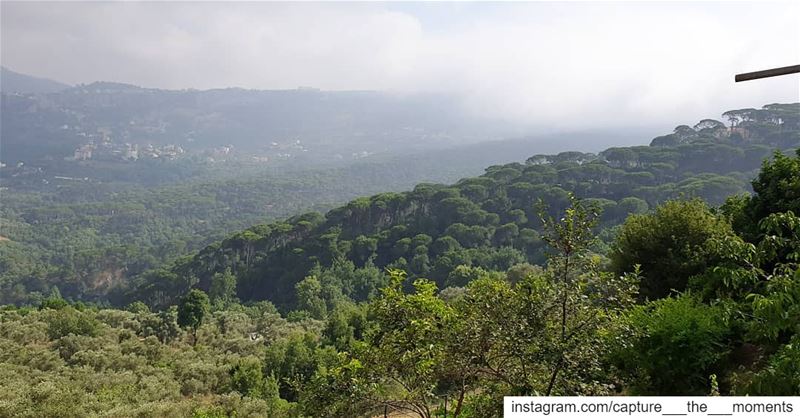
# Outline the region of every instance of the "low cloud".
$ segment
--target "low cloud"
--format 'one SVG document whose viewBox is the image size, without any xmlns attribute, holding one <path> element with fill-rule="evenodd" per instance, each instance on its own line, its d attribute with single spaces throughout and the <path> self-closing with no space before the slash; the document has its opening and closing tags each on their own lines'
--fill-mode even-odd
<svg viewBox="0 0 800 418">
<path fill-rule="evenodd" d="M 103 80 L 170 89 L 230 87 L 277 89 L 311 86 L 331 90 L 388 90 L 400 93 L 437 92 L 455 94 L 472 112 L 524 124 L 554 129 L 688 123 L 733 108 L 800 100 L 798 76 L 733 84 L 734 73 L 800 63 L 800 8 L 790 3 L 593 3 L 469 4 L 291 3 L 2 3 L 2 64 L 15 70 L 75 84 Z"/>
</svg>

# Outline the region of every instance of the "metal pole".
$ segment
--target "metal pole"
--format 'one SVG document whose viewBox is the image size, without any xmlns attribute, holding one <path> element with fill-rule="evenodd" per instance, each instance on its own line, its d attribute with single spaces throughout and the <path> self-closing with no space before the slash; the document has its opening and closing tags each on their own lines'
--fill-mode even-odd
<svg viewBox="0 0 800 418">
<path fill-rule="evenodd" d="M 771 77 L 784 75 L 796 73 L 800 73 L 800 65 L 795 65 L 791 66 L 777 68 L 740 74 L 735 75 L 735 82 L 738 82 L 751 80 Z"/>
</svg>

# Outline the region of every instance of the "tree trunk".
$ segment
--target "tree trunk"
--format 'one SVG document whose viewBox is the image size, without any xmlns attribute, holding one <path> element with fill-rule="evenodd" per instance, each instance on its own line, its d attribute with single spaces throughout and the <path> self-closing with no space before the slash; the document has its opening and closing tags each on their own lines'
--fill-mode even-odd
<svg viewBox="0 0 800 418">
<path fill-rule="evenodd" d="M 458 399 L 456 405 L 456 406 L 453 412 L 453 416 L 454 418 L 458 417 L 461 411 L 466 390 L 466 386 L 464 381 L 462 378 L 462 383 L 461 388 Z"/>
<path fill-rule="evenodd" d="M 555 366 L 548 385 L 546 396 L 550 396 L 555 385 L 558 374 L 563 366 L 564 360 L 564 345 L 566 341 L 567 335 L 568 288 L 568 282 L 570 258 L 570 254 L 568 252 L 565 256 L 562 284 L 563 285 L 562 292 L 563 292 L 561 304 L 561 342 L 562 346 L 559 360 Z"/>
</svg>

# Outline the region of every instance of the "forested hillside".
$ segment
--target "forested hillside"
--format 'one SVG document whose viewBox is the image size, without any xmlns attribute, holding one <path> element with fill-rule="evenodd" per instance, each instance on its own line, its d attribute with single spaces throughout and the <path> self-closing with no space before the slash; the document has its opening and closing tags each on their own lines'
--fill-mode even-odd
<svg viewBox="0 0 800 418">
<path fill-rule="evenodd" d="M 145 270 L 158 267 L 188 253 L 194 252 L 234 231 L 259 223 L 288 216 L 299 211 L 328 209 L 365 191 L 407 188 L 414 180 L 368 165 L 346 169 L 297 172 L 292 175 L 263 175 L 168 184 L 155 187 L 115 183 L 88 183 L 69 179 L 50 189 L 6 190 L 0 216 L 3 241 L 0 245 L 0 303 L 28 303 L 57 286 L 65 297 L 89 301 L 104 300 L 108 291 Z"/>
<path fill-rule="evenodd" d="M 800 165 L 800 156 L 775 152 L 754 173 L 751 195 L 730 195 L 719 208 L 680 194 L 686 184 L 706 182 L 718 174 L 678 177 L 662 196 L 637 198 L 651 207 L 605 203 L 598 196 L 580 199 L 565 190 L 562 198 L 513 212 L 538 223 L 507 221 L 536 231 L 537 245 L 516 247 L 521 228 L 508 240 L 470 246 L 471 240 L 498 240 L 502 224 L 498 222 L 471 223 L 472 216 L 509 216 L 515 197 L 508 196 L 508 211 L 476 209 L 439 215 L 446 202 L 459 202 L 467 186 L 511 184 L 493 189 L 511 191 L 513 184 L 490 175 L 523 176 L 527 167 L 559 179 L 559 162 L 506 166 L 452 186 L 420 186 L 413 192 L 357 201 L 327 214 L 302 216 L 240 232 L 169 270 L 148 275 L 139 291 L 165 284 L 198 284 L 179 295 L 175 305 L 154 311 L 139 300 L 120 310 L 68 302 L 55 292 L 35 306 L 0 309 L 0 416 L 176 416 L 369 417 L 386 412 L 430 418 L 438 416 L 485 418 L 501 415 L 503 395 L 800 395 Z M 248 302 L 249 271 L 268 271 L 264 251 L 276 263 L 306 251 L 318 256 L 319 264 L 290 290 L 296 297 L 283 303 L 292 310 L 282 315 L 269 301 Z M 424 279 L 412 260 L 401 271 L 399 259 L 415 244 L 413 256 L 432 255 L 435 261 L 464 254 L 474 257 L 441 279 L 430 264 Z M 380 270 L 382 231 L 403 231 L 419 227 L 394 256 L 392 269 Z M 624 178 L 643 166 L 642 153 L 632 153 L 615 168 L 600 163 L 576 161 L 578 154 L 571 154 L 565 170 L 597 165 Z M 487 228 L 480 234 L 418 235 L 452 228 L 440 224 L 444 218 L 467 222 L 462 229 Z M 710 139 L 697 137 L 675 147 L 654 147 L 651 155 L 707 147 Z M 202 280 L 188 280 L 180 275 L 198 265 L 215 272 L 205 293 Z M 162 287 L 149 304 L 169 303 L 172 288 Z M 335 220 L 343 232 L 316 235 L 320 227 Z M 486 189 L 484 199 L 463 198 L 467 205 L 499 199 Z M 506 265 L 477 264 L 503 261 L 502 252 L 521 258 Z M 617 182 L 596 183 L 611 196 Z M 797 132 L 782 122 L 775 127 L 792 136 Z M 523 262 L 525 256 L 542 259 L 541 267 Z M 580 183 L 559 183 L 581 193 Z M 331 268 L 323 262 L 323 255 L 334 256 Z M 608 212 L 623 205 L 630 214 Z M 615 230 L 601 226 L 620 222 Z M 429 196 L 445 191 L 439 201 Z M 289 271 L 285 263 L 274 268 Z"/>
<path fill-rule="evenodd" d="M 326 211 L 357 197 L 379 192 L 407 190 L 424 181 L 449 182 L 480 173 L 487 165 L 516 158 L 540 150 L 564 150 L 572 144 L 581 144 L 598 150 L 598 143 L 631 142 L 633 133 L 612 135 L 605 133 L 561 134 L 549 137 L 494 141 L 420 153 L 378 155 L 339 165 L 304 169 L 287 162 L 280 164 L 249 161 L 240 158 L 222 161 L 210 161 L 200 158 L 124 161 L 43 161 L 37 164 L 0 168 L 0 191 L 3 201 L 0 211 L 0 272 L 0 303 L 33 304 L 57 287 L 65 298 L 99 302 L 106 302 L 109 290 L 148 269 L 159 268 L 239 230 L 310 210 Z"/>
<path fill-rule="evenodd" d="M 235 89 L 199 91 L 150 89 L 115 83 L 96 83 L 71 87 L 60 85 L 44 90 L 31 87 L 36 79 L 4 69 L 0 131 L 0 269 L 0 303 L 35 304 L 45 295 L 58 290 L 65 298 L 107 304 L 109 291 L 128 286 L 129 279 L 149 270 L 161 268 L 234 232 L 310 210 L 324 212 L 361 196 L 382 192 L 407 190 L 421 182 L 451 182 L 480 173 L 484 167 L 536 152 L 555 152 L 575 147 L 597 150 L 610 144 L 626 144 L 639 140 L 634 131 L 561 133 L 556 135 L 500 140 L 496 136 L 516 129 L 490 129 L 486 123 L 468 117 L 440 96 L 398 96 L 374 92 L 325 92 L 313 89 L 266 91 Z M 27 83 L 7 82 L 10 77 Z"/>
<path fill-rule="evenodd" d="M 166 269 L 145 273 L 122 300 L 142 300 L 158 307 L 167 306 L 193 286 L 207 291 L 213 289 L 216 277 L 229 273 L 236 277 L 237 294 L 245 300 L 270 300 L 286 311 L 298 306 L 293 288 L 313 271 L 344 268 L 352 271 L 346 280 L 338 273 L 332 283 L 321 283 L 352 299 L 363 300 L 383 285 L 376 274 L 386 267 L 406 270 L 410 276 L 431 278 L 441 287 L 463 286 L 480 271 L 503 271 L 522 263 L 542 264 L 545 256 L 538 206 L 544 204 L 551 216 L 562 212 L 569 204 L 570 193 L 594 205 L 602 212 L 598 229 L 606 242 L 613 238 L 613 228 L 632 214 L 644 213 L 669 199 L 698 197 L 712 205 L 721 205 L 728 196 L 750 192 L 749 182 L 762 162 L 776 149 L 795 148 L 800 142 L 799 104 L 789 104 L 725 112 L 731 126 L 706 118 L 693 127 L 681 125 L 671 134 L 653 139 L 650 146 L 611 148 L 596 155 L 578 152 L 531 156 L 524 162 L 489 167 L 483 176 L 461 180 L 454 185 L 420 184 L 410 192 L 381 194 L 355 200 L 324 215 L 312 212 L 271 224 L 260 225 L 235 234 Z"/>
</svg>

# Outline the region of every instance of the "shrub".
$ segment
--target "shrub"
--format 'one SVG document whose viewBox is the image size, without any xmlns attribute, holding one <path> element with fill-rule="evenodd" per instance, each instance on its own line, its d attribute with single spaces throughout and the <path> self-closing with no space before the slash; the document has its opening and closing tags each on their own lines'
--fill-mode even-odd
<svg viewBox="0 0 800 418">
<path fill-rule="evenodd" d="M 724 312 L 720 308 L 702 304 L 692 294 L 660 300 L 635 308 L 628 317 L 633 336 L 629 345 L 617 352 L 615 356 L 618 366 L 632 379 L 631 386 L 635 393 L 650 395 L 702 395 L 708 392 L 708 376 L 719 370 L 727 353 L 725 342 L 729 329 L 723 322 Z"/>
<path fill-rule="evenodd" d="M 99 323 L 88 313 L 80 312 L 70 307 L 68 307 L 55 311 L 50 311 L 46 313 L 45 321 L 48 325 L 47 333 L 50 339 L 54 340 L 70 334 L 90 336 L 96 336 L 99 328 Z"/>
</svg>

